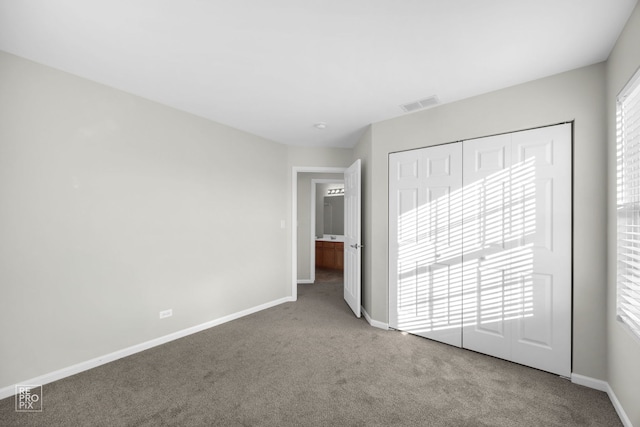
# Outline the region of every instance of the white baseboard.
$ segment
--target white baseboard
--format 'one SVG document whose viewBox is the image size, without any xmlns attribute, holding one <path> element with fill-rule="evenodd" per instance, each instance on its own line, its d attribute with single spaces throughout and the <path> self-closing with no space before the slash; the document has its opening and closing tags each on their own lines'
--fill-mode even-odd
<svg viewBox="0 0 640 427">
<path fill-rule="evenodd" d="M 594 389 L 605 392 L 607 392 L 609 386 L 606 381 L 596 379 L 578 374 L 572 373 L 571 376 L 571 382 L 575 384 L 582 385 Z"/>
<path fill-rule="evenodd" d="M 382 329 L 387 330 L 389 329 L 388 324 L 377 321 L 372 319 L 365 309 L 361 305 L 361 311 L 366 320 L 371 326 Z"/>
<path fill-rule="evenodd" d="M 0 388 L 0 400 L 15 395 L 15 386 L 19 384 L 42 385 L 53 382 L 125 357 L 207 329 L 275 306 L 287 302 L 291 302 L 295 300 L 291 297 L 287 297 L 269 302 L 204 323 L 188 328 L 145 342 L 123 349 L 55 371 L 33 378 L 25 380 L 13 385 L 2 388 Z"/>
<path fill-rule="evenodd" d="M 631 421 L 627 415 L 623 408 L 609 384 L 607 384 L 607 389 L 606 391 L 621 421 L 625 427 L 633 427 Z"/>
<path fill-rule="evenodd" d="M 303 279 L 301 280 L 297 280 L 297 284 L 313 284 L 314 282 L 313 280 L 309 279 Z"/>
<path fill-rule="evenodd" d="M 576 384 L 582 385 L 587 387 L 601 391 L 606 392 L 621 421 L 625 427 L 633 427 L 631 422 L 608 382 L 577 374 L 571 374 L 571 381 Z"/>
</svg>

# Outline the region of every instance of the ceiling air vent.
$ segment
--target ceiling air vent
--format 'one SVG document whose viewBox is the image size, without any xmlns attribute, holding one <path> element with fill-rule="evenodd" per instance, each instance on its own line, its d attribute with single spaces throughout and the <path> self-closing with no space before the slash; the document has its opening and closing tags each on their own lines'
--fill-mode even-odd
<svg viewBox="0 0 640 427">
<path fill-rule="evenodd" d="M 436 95 L 420 100 L 401 105 L 402 110 L 406 112 L 412 112 L 437 105 L 439 102 L 438 98 Z"/>
</svg>

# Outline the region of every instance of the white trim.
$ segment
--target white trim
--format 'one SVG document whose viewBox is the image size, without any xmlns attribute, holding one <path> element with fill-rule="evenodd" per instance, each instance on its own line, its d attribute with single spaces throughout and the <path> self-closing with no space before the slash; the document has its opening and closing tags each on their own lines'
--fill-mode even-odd
<svg viewBox="0 0 640 427">
<path fill-rule="evenodd" d="M 292 238 L 291 245 L 292 265 L 291 296 L 294 302 L 297 300 L 297 230 L 298 226 L 297 222 L 297 185 L 298 173 L 344 173 L 346 169 L 345 167 L 302 167 L 294 166 L 292 169 L 291 183 L 292 193 L 292 202 L 291 207 L 292 211 L 291 222 L 291 234 Z"/>
<path fill-rule="evenodd" d="M 606 391 L 622 423 L 626 427 L 633 427 L 633 425 L 616 396 L 609 384 L 607 382 L 607 389 Z"/>
<path fill-rule="evenodd" d="M 312 280 L 308 279 L 297 280 L 297 284 L 314 284 L 315 282 L 315 280 L 313 278 Z"/>
<path fill-rule="evenodd" d="M 628 96 L 630 91 L 631 91 L 638 80 L 640 80 L 640 66 L 633 74 L 632 76 L 619 93 L 616 97 L 616 102 L 620 102 L 624 100 Z"/>
<path fill-rule="evenodd" d="M 361 312 L 366 320 L 370 325 L 371 326 L 385 330 L 389 330 L 389 328 L 388 324 L 374 320 L 372 319 L 365 309 L 361 305 Z"/>
<path fill-rule="evenodd" d="M 571 376 L 571 381 L 572 383 L 584 386 L 601 391 L 607 392 L 609 386 L 606 381 L 596 379 L 578 374 L 572 373 Z"/>
<path fill-rule="evenodd" d="M 157 338 L 126 348 L 58 370 L 5 387 L 0 389 L 0 400 L 14 395 L 16 390 L 15 386 L 19 384 L 31 384 L 44 385 L 79 373 L 134 354 L 166 343 L 210 328 L 278 305 L 287 302 L 295 301 L 290 297 L 285 297 L 269 302 L 207 322 L 188 328 Z"/>
<path fill-rule="evenodd" d="M 606 392 L 623 425 L 626 427 L 633 427 L 631 422 L 610 385 L 605 381 L 596 379 L 578 374 L 572 373 L 571 378 L 572 383 L 584 386 L 604 392 Z"/>
</svg>

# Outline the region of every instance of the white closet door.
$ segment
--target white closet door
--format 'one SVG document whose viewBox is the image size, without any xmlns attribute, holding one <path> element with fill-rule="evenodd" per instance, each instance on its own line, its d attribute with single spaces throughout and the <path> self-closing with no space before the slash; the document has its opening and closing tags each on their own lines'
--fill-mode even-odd
<svg viewBox="0 0 640 427">
<path fill-rule="evenodd" d="M 461 346 L 462 302 L 461 261 L 462 239 L 461 227 L 462 175 L 461 144 L 457 143 L 392 154 L 390 162 L 390 327 L 457 346 Z"/>
<path fill-rule="evenodd" d="M 418 230 L 418 211 L 420 206 L 425 204 L 424 193 L 421 189 L 426 169 L 419 154 L 422 150 L 411 151 L 391 154 L 389 161 L 389 213 L 390 217 L 389 258 L 389 284 L 390 292 L 389 297 L 390 303 L 389 325 L 393 328 L 400 330 L 411 330 L 421 321 L 417 312 L 417 296 L 420 279 L 418 272 L 421 261 L 418 255 L 423 244 L 420 240 Z"/>
<path fill-rule="evenodd" d="M 464 316 L 463 347 L 509 360 L 511 353 L 511 326 L 508 321 L 511 309 L 510 285 L 511 251 L 512 247 L 508 232 L 511 219 L 511 196 L 510 192 L 511 168 L 511 135 L 500 135 L 491 137 L 463 141 L 464 203 L 463 207 L 464 219 L 464 252 L 463 261 L 464 291 Z"/>
<path fill-rule="evenodd" d="M 514 175 L 512 184 L 514 219 L 511 225 L 512 238 L 517 239 L 518 253 L 514 252 L 512 264 L 513 288 L 522 294 L 518 299 L 522 307 L 513 329 L 512 361 L 569 377 L 571 370 L 571 141 L 571 124 L 566 124 L 513 134 L 512 146 Z"/>
<path fill-rule="evenodd" d="M 567 124 L 398 153 L 390 155 L 390 327 L 566 376 L 571 374 L 571 125 Z"/>
<path fill-rule="evenodd" d="M 464 206 L 464 313 L 463 347 L 569 377 L 571 369 L 571 125 L 567 124 L 463 142 L 465 199 Z"/>
</svg>

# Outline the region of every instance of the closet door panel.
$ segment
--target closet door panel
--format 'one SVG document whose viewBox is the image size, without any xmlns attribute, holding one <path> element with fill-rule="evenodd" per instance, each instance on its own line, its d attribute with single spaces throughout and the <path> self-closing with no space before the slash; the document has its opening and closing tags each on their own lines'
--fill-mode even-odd
<svg viewBox="0 0 640 427">
<path fill-rule="evenodd" d="M 424 210 L 423 222 L 426 226 L 426 257 L 429 269 L 427 296 L 429 319 L 426 330 L 420 335 L 453 345 L 461 346 L 462 306 L 461 262 L 462 258 L 462 227 L 460 219 L 462 214 L 462 154 L 461 143 L 428 147 L 422 154 L 427 169 L 426 173 L 425 188 L 427 196 L 427 204 Z"/>
<path fill-rule="evenodd" d="M 511 278 L 511 255 L 510 250 L 513 245 L 509 238 L 509 227 L 511 220 L 511 197 L 510 193 L 511 171 L 511 134 L 463 141 L 463 175 L 464 179 L 463 230 L 463 271 L 464 312 L 463 347 L 495 356 L 508 359 L 511 353 L 511 327 L 508 312 L 511 308 L 511 302 L 509 285 Z"/>
<path fill-rule="evenodd" d="M 390 186 L 390 203 L 389 207 L 390 221 L 390 275 L 389 279 L 390 287 L 390 326 L 397 329 L 403 329 L 407 324 L 420 323 L 418 306 L 421 283 L 425 278 L 420 276 L 421 261 L 418 255 L 421 251 L 423 244 L 419 235 L 418 224 L 419 207 L 425 203 L 423 190 L 420 186 L 426 172 L 425 166 L 415 151 L 393 154 L 390 158 L 389 172 Z"/>
<path fill-rule="evenodd" d="M 514 179 L 514 193 L 518 199 L 516 220 L 513 234 L 519 238 L 522 263 L 512 272 L 518 279 L 517 291 L 521 293 L 520 303 L 523 309 L 514 328 L 513 361 L 566 376 L 571 374 L 571 137 L 571 124 L 567 124 L 521 132 L 513 134 L 513 162 L 518 171 L 518 179 Z"/>
<path fill-rule="evenodd" d="M 397 313 L 390 313 L 390 325 L 395 328 L 457 346 L 461 345 L 462 302 L 461 263 L 461 224 L 454 225 L 461 216 L 461 148 L 457 143 L 390 155 L 390 308 L 397 304 Z M 402 175 L 403 165 L 414 164 L 416 169 L 405 166 L 404 170 L 416 170 L 415 174 Z M 403 198 L 408 199 L 412 201 L 402 202 Z"/>
</svg>

